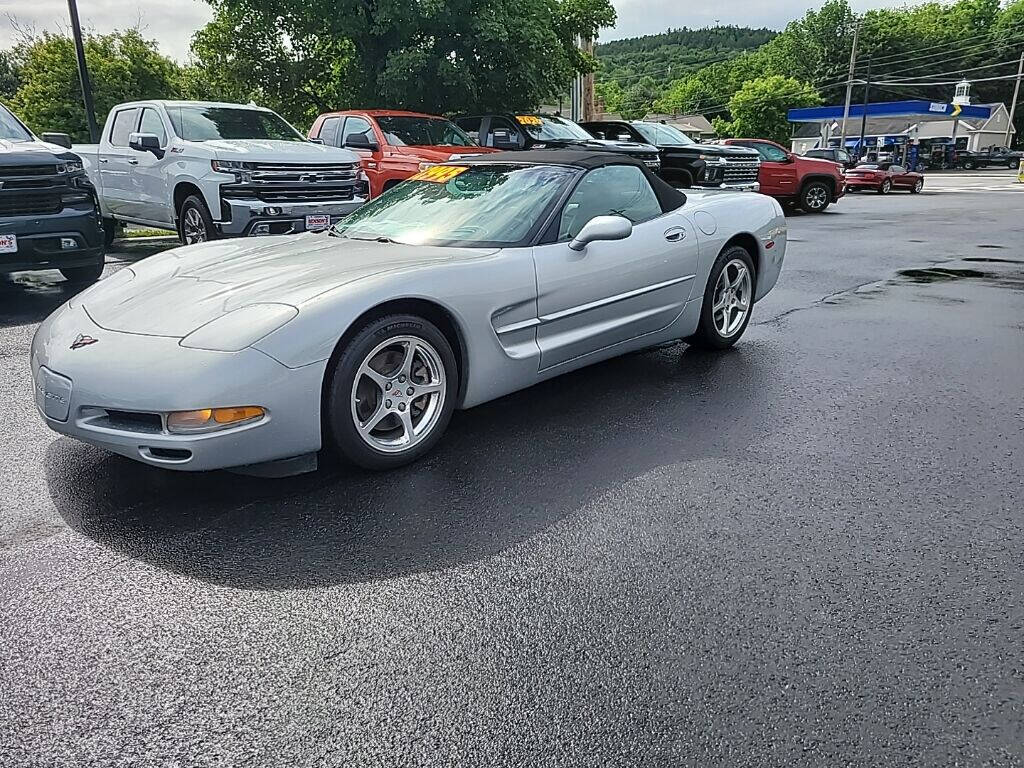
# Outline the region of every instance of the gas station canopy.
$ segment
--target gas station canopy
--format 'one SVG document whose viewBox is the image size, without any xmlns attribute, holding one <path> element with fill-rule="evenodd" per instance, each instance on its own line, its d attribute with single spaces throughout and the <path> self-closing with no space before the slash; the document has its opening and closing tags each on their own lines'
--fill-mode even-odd
<svg viewBox="0 0 1024 768">
<path fill-rule="evenodd" d="M 989 106 L 955 105 L 950 103 L 909 100 L 904 101 L 868 103 L 866 113 L 868 118 L 890 118 L 907 117 L 914 118 L 919 122 L 931 120 L 947 120 L 952 118 L 987 119 L 991 117 L 991 110 Z M 808 122 L 842 121 L 844 114 L 844 105 L 836 105 L 788 110 L 788 120 L 795 123 Z M 851 104 L 848 117 L 859 119 L 864 115 L 864 104 Z"/>
</svg>

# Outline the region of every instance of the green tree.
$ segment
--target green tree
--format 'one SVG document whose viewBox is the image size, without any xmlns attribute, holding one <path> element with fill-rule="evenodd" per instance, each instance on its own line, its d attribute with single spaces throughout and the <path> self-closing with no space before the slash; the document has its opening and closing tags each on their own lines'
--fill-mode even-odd
<svg viewBox="0 0 1024 768">
<path fill-rule="evenodd" d="M 652 106 L 659 96 L 657 85 L 653 78 L 647 76 L 626 89 L 621 100 L 619 111 L 624 119 L 631 120 L 642 118 L 651 111 Z"/>
<path fill-rule="evenodd" d="M 13 97 L 21 82 L 21 65 L 14 49 L 0 51 L 0 99 L 9 100 Z"/>
<path fill-rule="evenodd" d="M 610 81 L 595 82 L 595 98 L 599 105 L 603 106 L 605 112 L 619 113 L 625 93 L 617 81 L 612 80 Z"/>
<path fill-rule="evenodd" d="M 587 37 L 614 23 L 615 14 L 608 0 L 526 0 L 496 4 L 488 0 L 410 3 L 403 0 L 212 0 L 217 12 L 214 25 L 226 18 L 241 40 L 254 39 L 265 30 L 274 30 L 272 56 L 282 59 L 281 41 L 292 41 L 284 49 L 284 61 L 330 63 L 340 57 L 341 64 L 316 73 L 314 93 L 332 107 L 400 107 L 435 112 L 501 109 L 530 109 L 565 92 L 574 73 L 592 70 L 595 61 L 575 47 L 576 35 Z M 259 86 L 265 93 L 286 92 L 295 79 L 291 67 L 285 67 L 277 78 L 270 70 Z M 264 52 L 238 45 L 234 65 L 240 73 L 258 71 Z M 196 57 L 205 72 L 214 52 L 203 49 L 204 39 L 197 37 Z M 236 74 L 230 82 L 245 81 Z"/>
<path fill-rule="evenodd" d="M 12 107 L 35 132 L 49 130 L 66 132 L 79 141 L 89 141 L 89 136 L 79 81 L 74 46 L 71 38 L 44 32 L 40 37 L 18 47 L 17 52 L 21 61 L 20 82 L 12 99 Z M 154 41 L 145 40 L 137 30 L 131 29 L 104 35 L 88 35 L 85 40 L 86 58 L 92 82 L 97 119 L 102 123 L 109 109 L 119 102 L 149 98 L 175 98 L 178 94 L 180 69 L 174 61 L 160 54 Z"/>
<path fill-rule="evenodd" d="M 784 144 L 788 143 L 790 131 L 787 115 L 789 109 L 821 105 L 821 99 L 816 90 L 809 84 L 779 74 L 747 81 L 729 101 L 729 111 L 733 118 L 728 121 L 717 117 L 714 123 L 716 132 L 723 136 L 765 138 Z"/>
</svg>

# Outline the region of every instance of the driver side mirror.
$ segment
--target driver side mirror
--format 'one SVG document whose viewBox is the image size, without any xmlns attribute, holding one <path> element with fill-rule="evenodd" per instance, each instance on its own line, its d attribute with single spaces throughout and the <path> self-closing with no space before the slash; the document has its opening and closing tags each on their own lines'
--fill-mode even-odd
<svg viewBox="0 0 1024 768">
<path fill-rule="evenodd" d="M 372 141 L 365 133 L 354 133 L 346 135 L 343 146 L 347 148 L 372 151 L 376 151 L 380 148 L 376 141 Z"/>
<path fill-rule="evenodd" d="M 164 153 L 160 146 L 160 142 L 159 137 L 154 134 L 142 133 L 131 133 L 129 136 L 129 147 L 135 151 L 144 152 L 151 152 L 159 159 L 163 157 Z"/>
<path fill-rule="evenodd" d="M 568 245 L 574 251 L 583 251 L 589 242 L 600 241 L 608 241 L 621 240 L 629 237 L 632 233 L 633 226 L 631 221 L 623 216 L 613 215 L 602 215 L 590 219 Z"/>
<path fill-rule="evenodd" d="M 71 149 L 72 143 L 71 137 L 66 133 L 47 132 L 41 134 L 42 141 L 56 145 L 67 149 Z"/>
</svg>

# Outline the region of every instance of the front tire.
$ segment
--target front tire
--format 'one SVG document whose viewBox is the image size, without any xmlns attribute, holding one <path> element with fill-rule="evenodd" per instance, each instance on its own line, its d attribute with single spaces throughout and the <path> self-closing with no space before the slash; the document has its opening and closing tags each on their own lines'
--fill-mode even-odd
<svg viewBox="0 0 1024 768">
<path fill-rule="evenodd" d="M 104 238 L 104 244 L 106 248 L 110 248 L 115 240 L 117 233 L 117 222 L 111 218 L 103 218 Z"/>
<path fill-rule="evenodd" d="M 800 197 L 800 206 L 806 213 L 821 213 L 827 209 L 831 201 L 831 192 L 828 186 L 824 182 L 818 181 L 812 181 L 805 186 L 802 191 Z"/>
<path fill-rule="evenodd" d="M 91 284 L 97 281 L 101 276 L 104 269 L 104 260 L 101 256 L 99 261 L 93 264 L 83 266 L 60 268 L 60 272 L 69 283 L 82 286 Z"/>
<path fill-rule="evenodd" d="M 216 239 L 217 233 L 211 216 L 205 202 L 197 196 L 191 195 L 184 200 L 178 214 L 178 230 L 179 238 L 183 245 L 189 245 L 208 241 Z"/>
<path fill-rule="evenodd" d="M 391 315 L 370 322 L 358 331 L 342 352 L 333 368 L 328 382 L 326 428 L 330 443 L 339 454 L 356 465 L 373 470 L 391 469 L 413 462 L 431 450 L 441 438 L 449 423 L 458 391 L 458 370 L 452 347 L 442 332 L 428 320 L 412 315 Z"/>
<path fill-rule="evenodd" d="M 751 255 L 741 246 L 733 246 L 726 249 L 720 254 L 712 268 L 703 299 L 699 324 L 696 333 L 684 341 L 702 349 L 722 350 L 733 346 L 740 338 L 748 325 L 754 301 L 755 271 Z"/>
<path fill-rule="evenodd" d="M 910 191 L 913 194 L 919 194 L 923 189 L 924 183 L 924 179 L 918 179 Z"/>
</svg>

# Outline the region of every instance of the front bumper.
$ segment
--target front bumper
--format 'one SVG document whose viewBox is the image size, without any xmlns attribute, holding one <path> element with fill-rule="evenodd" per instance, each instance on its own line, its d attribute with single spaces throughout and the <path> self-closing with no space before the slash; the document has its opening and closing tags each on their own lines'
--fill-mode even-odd
<svg viewBox="0 0 1024 768">
<path fill-rule="evenodd" d="M 347 199 L 306 202 L 266 202 L 256 199 L 242 199 L 225 197 L 222 202 L 222 221 L 216 224 L 222 235 L 230 236 L 246 236 L 256 234 L 293 234 L 307 231 L 305 221 L 306 215 L 330 215 L 332 226 L 369 200 L 364 196 L 353 196 Z"/>
<path fill-rule="evenodd" d="M 68 205 L 58 213 L 39 215 L 7 216 L 0 217 L 0 234 L 14 234 L 17 238 L 18 248 L 17 252 L 0 254 L 0 273 L 26 270 L 51 269 L 90 265 L 102 258 L 104 247 L 104 234 L 99 216 L 93 204 Z M 61 239 L 74 239 L 75 248 L 62 248 Z"/>
<path fill-rule="evenodd" d="M 81 306 L 62 306 L 39 327 L 32 344 L 31 365 L 37 409 L 49 427 L 59 433 L 140 462 L 179 471 L 203 471 L 265 464 L 317 452 L 321 444 L 320 401 L 326 362 L 292 369 L 251 348 L 234 354 L 182 348 L 177 338 L 136 335 L 106 330 L 95 324 Z M 161 417 L 166 412 L 246 404 L 264 406 L 267 415 L 258 421 L 206 434 L 169 434 Z M 97 340 L 73 351 L 69 346 L 82 334 Z"/>
</svg>

